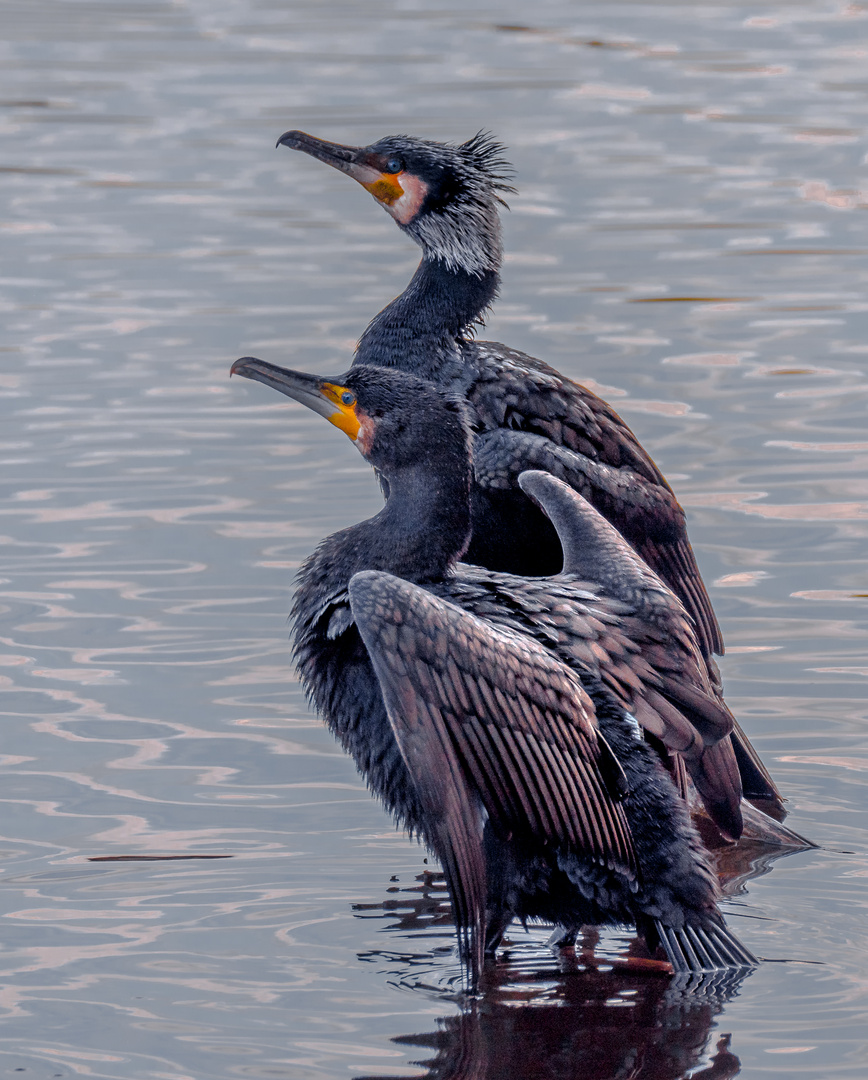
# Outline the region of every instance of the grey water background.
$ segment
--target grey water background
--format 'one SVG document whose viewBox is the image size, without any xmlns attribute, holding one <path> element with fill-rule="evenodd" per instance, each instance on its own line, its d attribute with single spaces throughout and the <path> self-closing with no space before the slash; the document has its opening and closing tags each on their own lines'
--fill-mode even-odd
<svg viewBox="0 0 868 1080">
<path fill-rule="evenodd" d="M 866 723 L 868 478 L 866 269 L 868 5 L 837 0 L 747 4 L 395 2 L 248 0 L 4 0 L 0 5 L 0 227 L 2 262 L 0 617 L 0 1076 L 129 1078 L 548 1077 L 864 1077 L 868 1071 L 868 727 Z M 504 289 L 485 335 L 534 353 L 604 394 L 635 429 L 674 485 L 729 645 L 723 668 L 728 699 L 791 801 L 789 824 L 824 846 L 783 860 L 724 904 L 731 926 L 766 963 L 727 1004 L 678 1004 L 659 979 L 557 976 L 537 934 L 515 930 L 501 990 L 464 1014 L 448 993 L 455 970 L 443 891 L 418 846 L 396 832 L 305 704 L 289 664 L 286 622 L 293 570 L 323 535 L 377 510 L 380 496 L 366 466 L 338 431 L 262 387 L 228 378 L 229 363 L 242 353 L 325 373 L 344 370 L 363 325 L 410 278 L 418 251 L 355 183 L 273 143 L 290 126 L 356 145 L 398 131 L 457 141 L 487 127 L 508 145 L 518 188 L 507 217 Z M 175 861 L 87 861 L 95 857 L 170 855 Z"/>
</svg>

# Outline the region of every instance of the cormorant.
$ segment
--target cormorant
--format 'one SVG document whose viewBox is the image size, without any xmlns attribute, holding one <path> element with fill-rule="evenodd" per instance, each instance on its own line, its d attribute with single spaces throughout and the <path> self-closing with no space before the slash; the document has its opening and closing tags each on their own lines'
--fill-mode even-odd
<svg viewBox="0 0 868 1080">
<path fill-rule="evenodd" d="M 519 483 L 553 519 L 564 544 L 564 572 L 553 579 L 529 579 L 457 564 L 471 537 L 471 436 L 465 404 L 410 374 L 360 365 L 334 380 L 292 371 L 248 357 L 235 362 L 231 372 L 264 383 L 299 401 L 343 430 L 387 482 L 387 503 L 377 516 L 327 537 L 300 569 L 293 609 L 295 659 L 306 691 L 372 788 L 402 825 L 422 837 L 441 861 L 450 892 L 462 955 L 475 988 L 486 952 L 493 953 L 512 918 L 554 921 L 568 938 L 582 924 L 634 923 L 652 951 L 660 944 L 676 971 L 749 966 L 757 962 L 726 928 L 717 907 L 718 883 L 682 799 L 627 706 L 658 726 L 659 740 L 682 759 L 699 786 L 707 781 L 706 802 L 725 824 L 733 812 L 729 777 L 706 767 L 731 730 L 732 718 L 711 690 L 690 622 L 678 600 L 583 498 L 545 472 L 524 472 Z M 583 582 L 592 566 L 603 586 Z"/>
<path fill-rule="evenodd" d="M 695 621 L 698 638 L 712 678 L 719 679 L 711 653 L 724 653 L 722 635 L 686 533 L 685 516 L 665 478 L 624 421 L 605 401 L 539 360 L 497 342 L 475 340 L 473 329 L 498 294 L 502 256 L 500 210 L 511 173 L 500 145 L 484 132 L 457 146 L 404 135 L 390 136 L 364 147 L 343 146 L 297 131 L 288 131 L 277 142 L 308 154 L 358 180 L 422 249 L 422 260 L 407 288 L 372 320 L 360 339 L 354 363 L 392 367 L 419 375 L 464 398 L 471 407 L 475 438 L 472 536 L 466 555 L 467 562 L 524 575 L 552 575 L 560 569 L 561 553 L 554 527 L 518 488 L 517 477 L 526 469 L 544 470 L 568 483 L 609 520 L 681 600 Z M 731 736 L 746 797 L 780 821 L 785 815 L 782 796 L 738 723 Z"/>
</svg>

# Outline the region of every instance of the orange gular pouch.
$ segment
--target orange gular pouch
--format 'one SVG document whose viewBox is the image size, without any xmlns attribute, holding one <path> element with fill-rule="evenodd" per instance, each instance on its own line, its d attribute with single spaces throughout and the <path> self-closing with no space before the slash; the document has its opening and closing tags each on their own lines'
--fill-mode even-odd
<svg viewBox="0 0 868 1080">
<path fill-rule="evenodd" d="M 405 191 L 397 179 L 402 174 L 398 174 L 381 174 L 377 180 L 363 185 L 376 199 L 390 207 L 401 198 Z"/>
<path fill-rule="evenodd" d="M 346 388 L 327 382 L 322 384 L 321 391 L 324 396 L 335 405 L 335 412 L 327 417 L 330 423 L 346 433 L 351 440 L 356 441 L 361 425 L 360 418 L 356 415 L 355 396 Z M 344 395 L 349 395 L 350 401 L 343 401 Z"/>
<path fill-rule="evenodd" d="M 429 187 L 422 179 L 408 172 L 393 174 L 383 174 L 375 181 L 363 185 L 384 207 L 399 224 L 408 224 L 418 213 L 428 193 Z"/>
</svg>

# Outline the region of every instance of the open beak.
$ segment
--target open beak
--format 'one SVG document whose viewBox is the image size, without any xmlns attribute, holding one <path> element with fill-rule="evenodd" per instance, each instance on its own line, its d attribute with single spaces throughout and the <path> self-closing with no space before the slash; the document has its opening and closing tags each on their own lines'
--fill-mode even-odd
<svg viewBox="0 0 868 1080">
<path fill-rule="evenodd" d="M 299 402 L 328 420 L 355 441 L 361 428 L 361 421 L 357 415 L 355 393 L 331 380 L 310 374 L 282 368 L 253 357 L 243 357 L 233 363 L 229 373 L 260 382 Z"/>
<path fill-rule="evenodd" d="M 398 201 L 404 193 L 404 188 L 398 179 L 402 174 L 388 173 L 378 166 L 376 156 L 366 147 L 354 147 L 328 142 L 294 129 L 282 135 L 277 143 L 303 152 L 352 177 L 388 208 Z"/>
</svg>

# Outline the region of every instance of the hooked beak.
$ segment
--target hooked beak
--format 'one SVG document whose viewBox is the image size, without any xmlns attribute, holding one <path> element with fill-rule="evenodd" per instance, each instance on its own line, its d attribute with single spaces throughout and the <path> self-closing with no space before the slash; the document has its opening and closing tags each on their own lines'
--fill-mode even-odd
<svg viewBox="0 0 868 1080">
<path fill-rule="evenodd" d="M 364 186 L 381 180 L 383 173 L 366 160 L 368 152 L 366 147 L 353 147 L 326 141 L 299 131 L 292 130 L 283 134 L 277 142 L 277 146 L 284 145 L 292 149 L 299 150 L 336 169 L 347 174 Z"/>
<path fill-rule="evenodd" d="M 329 379 L 280 367 L 253 357 L 243 357 L 233 363 L 229 373 L 260 382 L 299 402 L 328 420 L 345 433 L 355 442 L 361 427 L 361 421 L 357 415 L 355 394 L 350 390 Z"/>
</svg>

